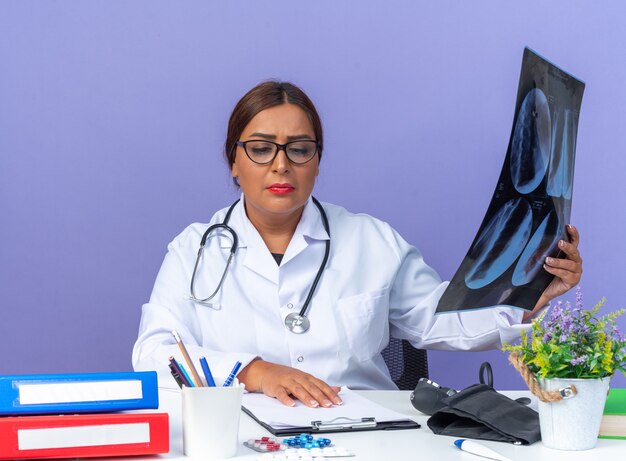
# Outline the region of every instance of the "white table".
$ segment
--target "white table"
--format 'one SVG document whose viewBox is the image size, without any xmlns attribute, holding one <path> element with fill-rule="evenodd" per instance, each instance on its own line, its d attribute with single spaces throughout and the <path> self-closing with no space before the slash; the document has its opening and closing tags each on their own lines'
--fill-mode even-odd
<svg viewBox="0 0 626 461">
<path fill-rule="evenodd" d="M 364 396 L 389 408 L 407 415 L 422 425 L 420 429 L 339 433 L 331 433 L 323 436 L 331 439 L 335 445 L 342 446 L 356 453 L 356 457 L 344 458 L 333 458 L 339 461 L 390 461 L 413 460 L 417 461 L 442 460 L 480 461 L 485 459 L 459 450 L 453 446 L 454 437 L 434 435 L 426 425 L 427 416 L 422 414 L 413 408 L 409 399 L 410 391 L 358 391 Z M 593 450 L 578 452 L 563 451 L 548 449 L 538 442 L 530 446 L 517 446 L 505 443 L 481 441 L 485 445 L 514 460 L 540 461 L 573 460 L 608 460 L 623 459 L 626 452 L 626 440 L 611 440 L 601 439 Z M 164 459 L 192 459 L 184 457 L 182 446 L 181 409 L 180 392 L 176 390 L 160 389 L 160 411 L 167 411 L 170 416 L 170 453 L 158 457 Z M 244 441 L 272 435 L 255 422 L 247 415 L 242 413 L 240 423 L 240 445 L 236 459 L 256 460 L 261 454 L 243 446 Z M 514 398 L 521 396 L 530 396 L 532 400 L 531 407 L 536 408 L 536 399 L 527 392 L 508 391 L 504 393 Z"/>
</svg>

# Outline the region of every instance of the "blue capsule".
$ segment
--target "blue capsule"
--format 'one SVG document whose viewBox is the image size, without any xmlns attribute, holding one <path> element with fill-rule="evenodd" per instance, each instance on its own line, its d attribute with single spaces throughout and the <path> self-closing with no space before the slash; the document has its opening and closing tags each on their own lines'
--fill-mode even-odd
<svg viewBox="0 0 626 461">
<path fill-rule="evenodd" d="M 311 449 L 314 448 L 323 448 L 331 445 L 331 440 L 326 438 L 321 438 L 315 439 L 312 435 L 306 434 L 301 434 L 301 435 L 294 437 L 283 439 L 282 443 L 290 447 Z"/>
</svg>

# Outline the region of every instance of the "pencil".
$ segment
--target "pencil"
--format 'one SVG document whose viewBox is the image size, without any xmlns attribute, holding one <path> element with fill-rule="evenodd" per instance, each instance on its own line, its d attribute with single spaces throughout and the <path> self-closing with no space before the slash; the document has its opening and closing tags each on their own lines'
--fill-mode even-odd
<svg viewBox="0 0 626 461">
<path fill-rule="evenodd" d="M 188 353 L 186 348 L 179 335 L 176 330 L 172 330 L 172 334 L 180 349 L 184 359 L 188 366 L 195 382 L 198 387 L 202 387 L 202 382 L 198 374 Z"/>
</svg>

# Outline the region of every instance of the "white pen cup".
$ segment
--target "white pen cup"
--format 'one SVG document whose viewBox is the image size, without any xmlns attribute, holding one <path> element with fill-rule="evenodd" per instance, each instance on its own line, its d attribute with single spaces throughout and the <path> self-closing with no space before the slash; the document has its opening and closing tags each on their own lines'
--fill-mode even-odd
<svg viewBox="0 0 626 461">
<path fill-rule="evenodd" d="M 183 448 L 185 456 L 210 460 L 228 458 L 236 455 L 239 445 L 238 440 L 239 424 L 244 386 L 235 378 L 231 386 L 227 387 L 222 387 L 223 380 L 216 378 L 217 387 L 182 387 Z"/>
</svg>

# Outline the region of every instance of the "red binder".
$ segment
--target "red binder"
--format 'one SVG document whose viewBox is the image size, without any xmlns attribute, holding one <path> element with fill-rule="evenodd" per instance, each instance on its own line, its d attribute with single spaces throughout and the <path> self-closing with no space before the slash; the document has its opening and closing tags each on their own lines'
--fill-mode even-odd
<svg viewBox="0 0 626 461">
<path fill-rule="evenodd" d="M 169 429 L 167 413 L 111 413 L 105 414 L 61 415 L 0 417 L 0 459 L 64 458 L 122 456 L 167 453 L 169 449 Z"/>
</svg>

